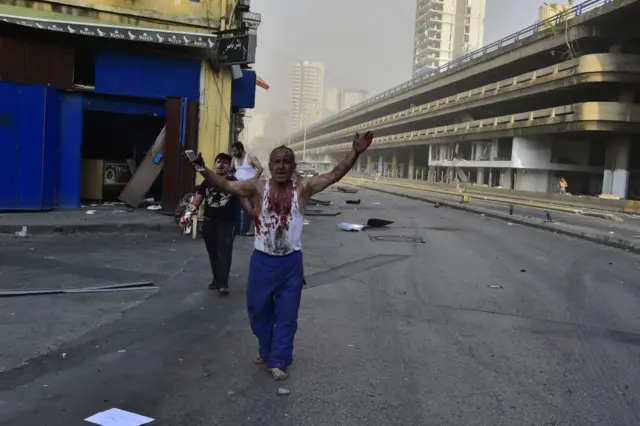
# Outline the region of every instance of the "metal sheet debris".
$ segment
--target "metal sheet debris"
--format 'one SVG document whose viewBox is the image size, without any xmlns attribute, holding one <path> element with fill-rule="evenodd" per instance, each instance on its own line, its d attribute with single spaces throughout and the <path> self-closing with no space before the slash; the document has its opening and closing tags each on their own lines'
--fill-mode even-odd
<svg viewBox="0 0 640 426">
<path fill-rule="evenodd" d="M 310 198 L 308 202 L 308 205 L 312 206 L 319 205 L 324 206 L 328 206 L 332 204 L 332 201 L 328 201 L 316 199 L 314 198 Z"/>
<path fill-rule="evenodd" d="M 372 218 L 367 221 L 366 226 L 367 227 L 384 227 L 395 223 L 392 221 L 385 220 L 383 219 Z"/>
<path fill-rule="evenodd" d="M 420 244 L 426 243 L 422 237 L 418 236 L 413 236 L 391 235 L 370 235 L 369 237 L 371 241 L 395 242 L 400 242 Z"/>
<path fill-rule="evenodd" d="M 336 216 L 341 214 L 341 212 L 321 212 L 323 211 L 311 212 L 307 211 L 306 213 L 305 211 L 305 216 Z"/>
<path fill-rule="evenodd" d="M 122 283 L 97 286 L 62 289 L 43 289 L 21 290 L 0 290 L 0 298 L 5 297 L 33 296 L 42 295 L 65 294 L 92 293 L 96 293 L 120 291 L 142 290 L 157 289 L 158 287 L 154 285 L 153 281 L 142 281 L 144 282 Z"/>
</svg>

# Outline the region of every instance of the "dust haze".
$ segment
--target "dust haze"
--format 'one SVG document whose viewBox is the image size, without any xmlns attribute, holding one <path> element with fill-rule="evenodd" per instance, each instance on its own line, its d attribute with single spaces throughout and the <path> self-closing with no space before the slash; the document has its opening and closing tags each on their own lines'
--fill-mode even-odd
<svg viewBox="0 0 640 426">
<path fill-rule="evenodd" d="M 258 89 L 256 108 L 248 115 L 261 117 L 261 121 L 274 121 L 268 117 L 289 109 L 291 69 L 294 62 L 304 60 L 322 62 L 325 68 L 325 91 L 332 87 L 367 90 L 371 96 L 409 79 L 411 75 L 416 0 L 252 0 L 252 10 L 262 15 L 262 23 L 259 28 L 257 61 L 254 67 L 258 74 L 271 86 L 268 91 Z M 541 0 L 487 0 L 486 11 L 484 45 L 490 43 L 532 24 L 537 20 L 539 7 L 545 3 Z M 283 125 L 272 122 L 272 128 Z M 256 139 L 249 136 L 248 140 Z"/>
</svg>

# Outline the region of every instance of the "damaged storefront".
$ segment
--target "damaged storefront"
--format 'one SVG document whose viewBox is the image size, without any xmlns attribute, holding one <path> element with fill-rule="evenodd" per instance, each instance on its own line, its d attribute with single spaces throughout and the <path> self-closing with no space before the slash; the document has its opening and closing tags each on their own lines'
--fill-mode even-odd
<svg viewBox="0 0 640 426">
<path fill-rule="evenodd" d="M 252 63 L 255 52 L 255 34 L 217 31 L 213 34 L 114 25 L 93 19 L 50 12 L 45 14 L 20 8 L 0 5 L 0 176 L 4 183 L 0 196 L 0 210 L 32 211 L 80 207 L 82 201 L 103 202 L 120 200 L 136 208 L 148 196 L 161 201 L 163 211 L 172 212 L 182 195 L 193 190 L 195 179 L 193 171 L 182 163 L 181 151 L 191 149 L 210 155 L 228 147 L 230 133 L 228 119 L 226 130 L 212 136 L 210 128 L 221 128 L 219 121 L 231 113 L 232 82 L 230 65 L 217 59 L 232 56 L 235 63 Z M 234 43 L 223 43 L 226 53 L 220 54 L 220 40 L 234 38 Z M 228 45 L 239 50 L 234 57 Z M 214 111 L 218 116 L 210 116 L 202 111 Z"/>
</svg>

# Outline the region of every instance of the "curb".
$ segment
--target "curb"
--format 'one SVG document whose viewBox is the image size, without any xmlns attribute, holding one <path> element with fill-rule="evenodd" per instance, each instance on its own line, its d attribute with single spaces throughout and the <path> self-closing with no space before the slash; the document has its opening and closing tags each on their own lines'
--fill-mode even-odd
<svg viewBox="0 0 640 426">
<path fill-rule="evenodd" d="M 470 197 L 492 202 L 517 205 L 544 210 L 548 210 L 580 215 L 594 217 L 602 219 L 611 220 L 619 223 L 623 223 L 624 219 L 611 213 L 601 212 L 596 210 L 586 211 L 579 208 L 558 206 L 559 205 L 549 204 L 525 202 L 519 199 L 513 199 L 505 197 L 497 197 L 493 195 L 487 195 L 480 193 L 471 192 L 466 194 Z M 381 184 L 403 188 L 429 192 L 446 196 L 460 197 L 462 193 L 432 189 L 426 186 L 422 187 L 420 185 L 410 186 L 399 183 L 386 181 Z M 352 181 L 354 185 L 358 185 L 357 181 L 364 184 L 376 184 L 376 182 L 365 179 L 355 178 L 346 178 Z"/>
<path fill-rule="evenodd" d="M 153 231 L 178 230 L 177 226 L 172 222 L 164 224 L 132 223 L 106 224 L 108 223 L 94 224 L 60 225 L 27 225 L 27 235 L 60 234 L 85 233 L 131 233 L 149 231 Z M 11 235 L 21 230 L 22 226 L 0 225 L 0 234 Z"/>
<path fill-rule="evenodd" d="M 494 218 L 530 227 L 553 232 L 621 249 L 631 252 L 640 254 L 640 245 L 625 239 L 607 236 L 586 232 L 582 232 L 559 228 L 547 223 L 534 221 L 489 211 L 481 208 L 469 206 L 447 201 L 442 201 L 430 199 L 426 197 L 390 191 L 378 188 L 355 184 L 359 187 L 391 195 L 400 196 L 406 198 L 429 203 L 478 214 L 482 214 L 486 217 Z"/>
</svg>

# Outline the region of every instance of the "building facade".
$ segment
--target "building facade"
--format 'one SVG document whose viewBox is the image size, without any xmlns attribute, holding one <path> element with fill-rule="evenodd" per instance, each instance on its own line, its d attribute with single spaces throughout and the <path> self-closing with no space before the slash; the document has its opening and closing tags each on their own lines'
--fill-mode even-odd
<svg viewBox="0 0 640 426">
<path fill-rule="evenodd" d="M 413 75 L 417 76 L 447 63 L 467 53 L 480 48 L 483 44 L 486 0 L 416 0 L 416 16 L 414 42 Z"/>
<path fill-rule="evenodd" d="M 289 132 L 295 132 L 322 119 L 322 110 L 324 90 L 324 64 L 319 62 L 303 61 L 294 64 L 292 69 L 291 92 L 291 107 L 289 121 Z"/>
<path fill-rule="evenodd" d="M 81 199 L 103 200 L 117 198 L 130 203 L 150 192 L 162 201 L 164 210 L 170 211 L 179 197 L 194 186 L 195 176 L 183 166 L 180 154 L 183 149 L 197 149 L 210 164 L 217 153 L 228 150 L 232 108 L 251 108 L 255 93 L 255 73 L 247 69 L 231 70 L 252 63 L 255 55 L 255 32 L 243 23 L 243 15 L 249 12 L 246 1 L 206 0 L 199 2 L 180 0 L 100 0 L 87 4 L 78 0 L 18 1 L 0 7 L 0 139 L 11 142 L 3 145 L 2 177 L 5 184 L 0 192 L 0 210 L 41 210 L 79 207 Z M 28 184 L 21 178 L 27 166 L 24 159 L 32 154 L 42 159 L 41 175 L 30 176 Z M 116 183 L 100 176 L 104 170 L 104 176 L 121 176 Z"/>
<path fill-rule="evenodd" d="M 545 4 L 539 8 L 538 21 L 544 21 L 553 17 L 559 14 L 565 13 L 566 11 L 570 9 L 570 6 L 562 4 L 550 3 Z M 569 15 L 564 17 L 565 20 L 569 18 Z"/>
<path fill-rule="evenodd" d="M 360 103 L 366 99 L 368 95 L 368 91 L 359 89 L 339 88 L 332 88 L 327 90 L 325 96 L 325 116 L 329 116 L 340 112 Z"/>
</svg>

